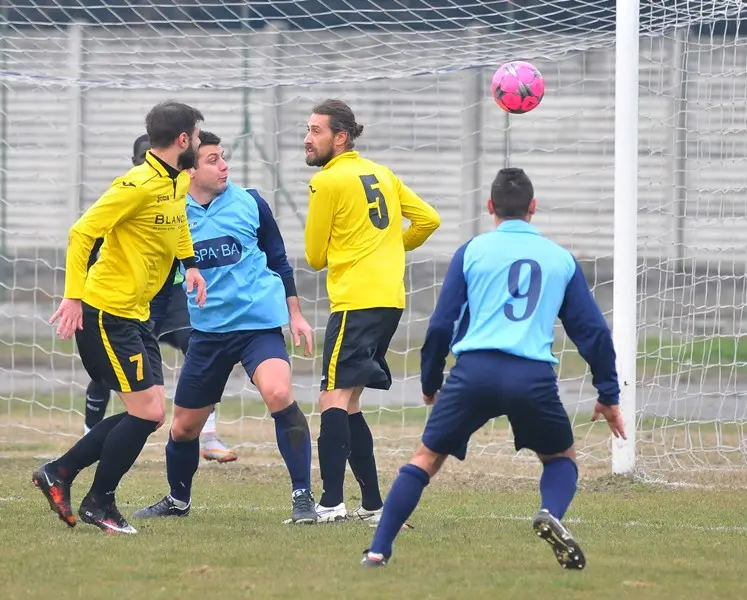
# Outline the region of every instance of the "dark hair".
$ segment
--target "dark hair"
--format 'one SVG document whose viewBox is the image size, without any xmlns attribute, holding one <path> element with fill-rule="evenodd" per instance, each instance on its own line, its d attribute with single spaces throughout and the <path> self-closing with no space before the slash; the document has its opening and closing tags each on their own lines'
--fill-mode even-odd
<svg viewBox="0 0 747 600">
<path fill-rule="evenodd" d="M 138 136 L 134 142 L 133 147 L 133 158 L 137 155 L 141 145 L 146 142 L 150 143 L 148 134 L 143 134 Z"/>
<path fill-rule="evenodd" d="M 500 218 L 525 218 L 529 211 L 529 206 L 534 197 L 534 190 L 530 179 L 522 168 L 504 168 L 499 170 L 491 186 L 490 198 L 496 216 Z"/>
<path fill-rule="evenodd" d="M 204 117 L 200 111 L 185 104 L 170 100 L 158 104 L 151 109 L 145 118 L 146 129 L 151 147 L 156 148 L 167 148 L 183 133 L 192 134 L 198 122 L 203 121 Z"/>
<path fill-rule="evenodd" d="M 330 127 L 335 134 L 341 131 L 347 132 L 347 149 L 352 149 L 354 146 L 354 139 L 358 138 L 363 132 L 364 126 L 360 124 L 356 123 L 354 114 L 350 107 L 344 102 L 338 99 L 328 99 L 313 107 L 312 114 L 328 115 Z"/>
<path fill-rule="evenodd" d="M 202 130 L 199 135 L 200 144 L 208 146 L 218 146 L 221 142 L 221 138 L 215 134 L 208 131 Z"/>
<path fill-rule="evenodd" d="M 199 135 L 200 147 L 205 146 L 218 146 L 221 142 L 221 138 L 215 134 L 208 131 L 202 130 Z M 199 148 L 197 155 L 195 158 L 195 168 L 198 168 L 199 156 Z"/>
</svg>

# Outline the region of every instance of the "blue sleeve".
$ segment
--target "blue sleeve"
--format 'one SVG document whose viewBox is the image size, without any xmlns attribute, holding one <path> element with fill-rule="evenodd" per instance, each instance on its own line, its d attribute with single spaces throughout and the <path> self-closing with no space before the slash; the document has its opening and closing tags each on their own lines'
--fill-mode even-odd
<svg viewBox="0 0 747 600">
<path fill-rule="evenodd" d="M 443 383 L 443 373 L 453 337 L 456 323 L 462 313 L 463 308 L 467 301 L 467 286 L 464 274 L 464 255 L 467 243 L 456 251 L 448 268 L 436 306 L 429 323 L 421 353 L 421 386 L 423 394 L 431 396 L 440 389 Z"/>
<path fill-rule="evenodd" d="M 180 261 L 177 259 L 173 263 L 168 275 L 162 287 L 150 303 L 150 319 L 153 325 L 153 332 L 157 338 L 167 315 L 173 291 L 175 274 Z"/>
<path fill-rule="evenodd" d="M 298 296 L 295 283 L 293 270 L 287 258 L 284 242 L 269 204 L 255 191 L 248 191 L 257 202 L 259 213 L 258 246 L 266 255 L 268 268 L 280 276 L 284 285 L 286 297 Z"/>
<path fill-rule="evenodd" d="M 559 313 L 559 317 L 567 334 L 589 366 L 592 374 L 592 382 L 598 393 L 600 402 L 607 405 L 618 404 L 620 391 L 616 366 L 616 356 L 610 329 L 588 286 L 581 267 L 574 259 L 575 270 L 566 288 L 564 299 Z"/>
</svg>

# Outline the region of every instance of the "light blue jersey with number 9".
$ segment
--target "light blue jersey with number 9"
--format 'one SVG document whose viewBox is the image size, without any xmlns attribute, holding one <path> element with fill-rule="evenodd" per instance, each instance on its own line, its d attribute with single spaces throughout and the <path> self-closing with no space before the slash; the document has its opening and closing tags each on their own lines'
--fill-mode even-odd
<svg viewBox="0 0 747 600">
<path fill-rule="evenodd" d="M 566 289 L 576 270 L 576 263 L 571 253 L 552 241 L 540 235 L 532 225 L 522 220 L 503 221 L 494 231 L 476 237 L 464 248 L 463 271 L 467 289 L 467 305 L 463 311 L 462 322 L 457 324 L 457 330 L 462 330 L 451 352 L 456 356 L 463 352 L 478 350 L 500 350 L 514 355 L 557 364 L 557 360 L 552 352 L 554 326 L 566 294 Z"/>
</svg>

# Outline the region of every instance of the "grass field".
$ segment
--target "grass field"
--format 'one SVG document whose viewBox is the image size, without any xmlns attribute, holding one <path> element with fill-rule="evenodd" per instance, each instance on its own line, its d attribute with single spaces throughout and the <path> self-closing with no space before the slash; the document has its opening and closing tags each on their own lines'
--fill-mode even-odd
<svg viewBox="0 0 747 600">
<path fill-rule="evenodd" d="M 496 421 L 473 438 L 477 449 L 463 464 L 451 460 L 426 491 L 421 506 L 411 519 L 415 529 L 401 534 L 389 569 L 370 571 L 358 567 L 359 554 L 369 543 L 373 531 L 361 523 L 294 527 L 281 525 L 289 512 L 289 484 L 274 444 L 274 427 L 261 402 L 224 402 L 220 409 L 220 433 L 229 443 L 250 442 L 239 450 L 240 460 L 227 466 L 202 463 L 194 488 L 194 510 L 188 519 L 134 522 L 140 533 L 134 537 L 107 536 L 85 524 L 69 530 L 57 520 L 30 481 L 31 469 L 68 448 L 82 428 L 83 394 L 48 396 L 41 392 L 30 396 L 0 396 L 0 528 L 5 560 L 0 576 L 0 599 L 56 598 L 117 599 L 295 598 L 309 594 L 323 599 L 460 599 L 606 599 L 744 599 L 743 571 L 747 562 L 747 474 L 744 468 L 743 422 L 687 423 L 662 418 L 638 420 L 638 452 L 691 486 L 650 485 L 610 476 L 607 426 L 577 421 L 575 433 L 583 452 L 579 493 L 567 517 L 587 556 L 587 570 L 567 573 L 558 568 L 549 548 L 531 533 L 530 521 L 537 507 L 538 465 L 514 456 L 506 420 Z M 744 371 L 747 365 L 747 339 L 718 337 L 683 341 L 646 338 L 640 342 L 638 367 L 642 378 L 685 370 L 717 378 L 722 369 Z M 417 441 L 428 413 L 425 407 L 371 407 L 368 417 L 376 436 L 383 492 Z M 166 493 L 163 456 L 166 428 L 159 430 L 118 492 L 118 503 L 125 516 Z M 63 376 L 72 363 L 72 346 L 49 339 L 0 344 L 0 368 L 53 368 Z M 419 352 L 394 348 L 392 371 L 411 374 L 419 371 Z M 560 377 L 572 377 L 584 371 L 576 352 L 563 352 Z M 92 478 L 91 469 L 80 476 L 73 495 L 75 508 Z M 347 499 L 349 509 L 357 504 L 359 492 L 348 472 Z M 300 407 L 311 417 L 312 437 L 317 438 L 319 420 L 311 404 Z M 314 470 L 314 491 L 320 494 L 318 471 Z M 175 356 L 165 349 L 163 358 L 172 365 Z M 691 447 L 695 454 L 668 452 Z M 119 410 L 119 402 L 113 399 L 110 410 Z"/>
<path fill-rule="evenodd" d="M 67 414 L 45 415 L 41 424 L 14 406 L 0 406 L 0 538 L 6 551 L 0 578 L 1 597 L 16 599 L 47 598 L 119 599 L 292 598 L 309 593 L 322 598 L 544 599 L 555 594 L 570 599 L 735 599 L 744 597 L 743 569 L 747 558 L 747 497 L 744 492 L 744 469 L 722 472 L 716 481 L 704 476 L 698 488 L 646 485 L 608 475 L 609 463 L 589 458 L 581 463 L 580 490 L 567 519 L 586 552 L 588 565 L 584 572 L 562 572 L 546 546 L 531 533 L 530 520 L 536 510 L 538 466 L 532 461 L 518 460 L 486 444 L 510 448 L 505 420 L 476 435 L 475 442 L 493 452 L 473 452 L 463 464 L 451 460 L 425 492 L 423 502 L 410 521 L 416 529 L 401 533 L 389 568 L 370 572 L 357 565 L 361 551 L 368 545 L 373 531 L 362 523 L 294 527 L 281 524 L 289 514 L 289 484 L 275 444 L 271 420 L 246 420 L 220 427 L 229 442 L 247 438 L 247 426 L 257 447 L 241 447 L 239 461 L 225 466 L 202 462 L 193 490 L 194 510 L 188 519 L 136 522 L 137 537 L 107 536 L 83 523 L 69 531 L 52 513 L 29 479 L 33 467 L 68 448 L 74 438 L 37 431 L 69 431 Z M 400 413 L 381 412 L 369 415 L 378 439 L 379 467 L 384 493 L 421 432 L 426 409 L 416 408 Z M 126 516 L 167 493 L 162 449 L 167 431 L 160 429 L 118 491 L 118 504 Z M 583 426 L 584 443 L 603 457 L 607 451 L 605 425 Z M 72 493 L 76 508 L 94 473 L 89 470 L 80 475 Z M 346 499 L 350 509 L 356 505 L 360 493 L 348 472 Z M 740 432 L 726 427 L 720 433 L 720 442 L 738 443 Z M 263 414 L 259 405 L 247 404 L 252 417 Z M 312 478 L 317 495 L 320 483 L 316 468 Z M 318 434 L 318 420 L 312 420 L 312 437 Z"/>
<path fill-rule="evenodd" d="M 746 500 L 743 492 L 655 488 L 585 473 L 568 520 L 588 556 L 584 572 L 563 572 L 547 546 L 532 535 L 529 520 L 538 506 L 534 481 L 499 477 L 479 458 L 448 465 L 426 491 L 420 508 L 410 519 L 416 529 L 402 533 L 395 546 L 395 556 L 387 569 L 370 571 L 358 567 L 360 553 L 370 541 L 372 530 L 361 523 L 293 527 L 280 524 L 289 512 L 289 488 L 277 456 L 246 452 L 238 462 L 228 465 L 202 464 L 194 489 L 194 510 L 187 519 L 137 522 L 138 536 L 107 536 L 82 523 L 70 531 L 56 519 L 30 481 L 30 472 L 40 459 L 7 457 L 0 459 L 3 481 L 0 502 L 0 535 L 6 552 L 0 582 L 3 598 L 21 599 L 208 598 L 357 598 L 529 599 L 555 597 L 588 599 L 735 599 L 744 597 L 744 566 L 747 555 Z M 126 516 L 165 493 L 163 462 L 142 457 L 121 485 L 118 503 Z M 385 458 L 380 466 L 385 490 L 400 460 Z M 83 473 L 74 489 L 74 500 L 79 500 L 92 475 Z M 357 491 L 349 476 L 347 492 L 350 505 L 356 502 Z"/>
</svg>

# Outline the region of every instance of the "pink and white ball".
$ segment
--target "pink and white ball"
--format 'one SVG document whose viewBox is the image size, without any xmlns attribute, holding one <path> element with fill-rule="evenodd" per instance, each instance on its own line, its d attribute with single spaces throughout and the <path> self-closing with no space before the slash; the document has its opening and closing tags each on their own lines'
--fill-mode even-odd
<svg viewBox="0 0 747 600">
<path fill-rule="evenodd" d="M 519 61 L 511 61 L 499 67 L 492 78 L 491 91 L 494 100 L 501 109 L 511 114 L 520 114 L 527 113 L 535 109 L 540 103 L 544 95 L 545 89 L 544 78 L 536 67 L 529 62 Z"/>
</svg>

